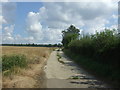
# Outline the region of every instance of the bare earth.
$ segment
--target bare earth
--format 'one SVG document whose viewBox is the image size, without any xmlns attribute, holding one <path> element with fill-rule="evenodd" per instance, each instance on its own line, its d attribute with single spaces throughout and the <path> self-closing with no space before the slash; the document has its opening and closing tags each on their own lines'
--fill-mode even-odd
<svg viewBox="0 0 120 90">
<path fill-rule="evenodd" d="M 96 78 L 89 74 L 79 67 L 72 61 L 65 56 L 62 51 L 53 51 L 50 56 L 47 62 L 47 65 L 45 66 L 45 70 L 44 70 L 46 74 L 47 80 L 47 88 L 104 88 L 108 87 L 107 85 L 100 81 L 96 79 Z M 61 57 L 61 58 L 59 61 L 58 59 L 57 52 Z"/>
</svg>

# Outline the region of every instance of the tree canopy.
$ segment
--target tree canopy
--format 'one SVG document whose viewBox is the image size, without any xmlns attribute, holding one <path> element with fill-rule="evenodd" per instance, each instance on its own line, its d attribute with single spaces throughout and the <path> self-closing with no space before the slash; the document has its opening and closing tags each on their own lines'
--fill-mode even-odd
<svg viewBox="0 0 120 90">
<path fill-rule="evenodd" d="M 63 39 L 62 38 L 62 43 L 65 48 L 67 48 L 69 43 L 73 40 L 75 40 L 79 38 L 79 34 L 80 30 L 75 27 L 74 25 L 70 25 L 70 27 L 69 27 L 65 30 L 62 31 L 62 35 Z"/>
</svg>

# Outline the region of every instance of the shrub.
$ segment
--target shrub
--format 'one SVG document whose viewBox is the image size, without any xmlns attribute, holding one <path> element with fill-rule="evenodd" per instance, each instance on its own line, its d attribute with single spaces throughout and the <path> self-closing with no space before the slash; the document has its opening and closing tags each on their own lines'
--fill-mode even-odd
<svg viewBox="0 0 120 90">
<path fill-rule="evenodd" d="M 2 69 L 3 71 L 8 70 L 9 70 L 15 67 L 19 67 L 22 68 L 27 66 L 27 64 L 26 57 L 23 55 L 10 55 L 12 56 L 3 55 L 2 58 Z"/>
<path fill-rule="evenodd" d="M 74 40 L 69 43 L 68 48 L 70 50 L 76 54 L 78 55 L 82 55 L 90 57 L 94 58 L 92 59 L 98 61 L 99 61 L 99 62 L 113 65 L 114 62 L 115 67 L 118 67 L 120 63 L 119 57 L 120 55 L 120 37 L 119 37 L 116 35 L 114 35 L 114 32 L 110 30 L 105 29 L 105 31 L 97 33 L 93 35 L 85 36 L 81 38 L 78 40 Z"/>
<path fill-rule="evenodd" d="M 87 36 L 80 39 L 81 40 L 76 40 L 72 41 L 69 45 L 70 50 L 76 53 L 77 54 L 81 54 L 87 56 L 85 55 L 92 57 L 93 55 L 94 49 L 92 44 L 93 42 L 91 38 Z"/>
</svg>

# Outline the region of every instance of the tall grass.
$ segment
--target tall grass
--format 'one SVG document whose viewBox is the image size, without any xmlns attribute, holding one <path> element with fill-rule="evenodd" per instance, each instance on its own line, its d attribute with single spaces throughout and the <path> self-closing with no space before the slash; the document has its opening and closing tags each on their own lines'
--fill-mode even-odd
<svg viewBox="0 0 120 90">
<path fill-rule="evenodd" d="M 6 56 L 8 55 L 3 55 L 2 58 L 2 69 L 3 71 L 8 70 L 14 67 L 18 67 L 22 68 L 27 66 L 27 61 L 25 55 L 14 55 Z"/>
<path fill-rule="evenodd" d="M 28 69 L 29 69 L 33 66 L 31 65 L 38 64 L 39 64 L 45 60 L 44 58 L 48 58 L 49 55 L 53 48 L 39 47 L 23 47 L 7 46 L 2 46 L 2 56 L 1 54 L 2 62 L 2 67 L 3 75 L 6 76 L 6 75 L 9 76 L 17 74 L 19 72 L 23 72 L 21 71 L 25 69 L 23 68 Z"/>
<path fill-rule="evenodd" d="M 23 68 L 27 67 L 27 60 L 25 56 L 26 55 L 3 55 L 2 58 L 2 67 L 3 75 L 7 76 L 8 75 L 14 72 L 17 72 L 15 71 L 19 68 Z M 18 69 L 18 71 L 19 71 L 19 70 Z"/>
</svg>

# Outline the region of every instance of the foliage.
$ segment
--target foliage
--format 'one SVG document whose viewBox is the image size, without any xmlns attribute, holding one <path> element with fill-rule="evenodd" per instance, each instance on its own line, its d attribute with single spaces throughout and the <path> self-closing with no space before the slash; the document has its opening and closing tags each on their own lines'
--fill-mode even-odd
<svg viewBox="0 0 120 90">
<path fill-rule="evenodd" d="M 63 40 L 62 38 L 62 40 L 63 46 L 67 48 L 69 43 L 74 40 L 78 39 L 79 37 L 79 28 L 78 30 L 75 26 L 71 25 L 67 30 L 62 31 Z"/>
<path fill-rule="evenodd" d="M 27 64 L 26 57 L 23 55 L 10 55 L 12 56 L 3 55 L 2 58 L 2 70 L 4 71 L 9 70 L 15 67 L 19 67 L 22 68 L 27 66 Z"/>
<path fill-rule="evenodd" d="M 98 75 L 104 76 L 110 78 L 114 81 L 119 81 L 120 79 L 119 75 L 120 73 L 119 69 L 120 67 L 120 58 L 119 60 L 120 52 L 120 37 L 119 35 L 114 33 L 114 30 L 105 29 L 104 31 L 100 32 L 96 32 L 96 34 L 87 36 L 84 36 L 79 39 L 75 40 L 73 40 L 69 43 L 67 48 L 65 47 L 64 46 L 65 51 L 66 49 L 68 50 L 70 54 L 68 56 L 72 57 L 74 59 L 78 61 L 75 61 L 79 64 L 81 64 L 86 67 L 85 68 L 89 69 Z M 72 55 L 73 54 L 75 55 Z"/>
<path fill-rule="evenodd" d="M 110 63 L 112 64 L 114 62 L 114 64 L 118 66 L 118 64 L 120 64 L 119 58 L 120 52 L 119 54 L 120 50 L 120 37 L 116 36 L 113 31 L 105 29 L 105 31 L 97 33 L 99 32 L 96 32 L 96 34 L 88 36 L 85 36 L 79 39 L 80 40 L 75 40 L 71 42 L 70 42 L 68 46 L 71 51 L 77 54 L 80 54 L 86 56 L 91 57 L 96 60 L 97 60 L 102 63 L 106 63 L 106 64 Z M 114 61 L 115 59 L 117 61 Z"/>
<path fill-rule="evenodd" d="M 79 40 L 75 40 L 70 43 L 69 42 L 69 46 L 68 44 L 70 50 L 75 53 L 78 54 L 90 56 L 92 55 L 94 51 L 93 44 L 93 43 L 90 37 L 86 36 L 87 37 L 82 38 Z"/>
<path fill-rule="evenodd" d="M 62 47 L 62 45 L 60 43 L 56 44 L 33 44 L 35 43 L 31 44 L 30 43 L 28 44 L 2 44 L 2 46 L 23 46 L 36 47 Z"/>
</svg>

